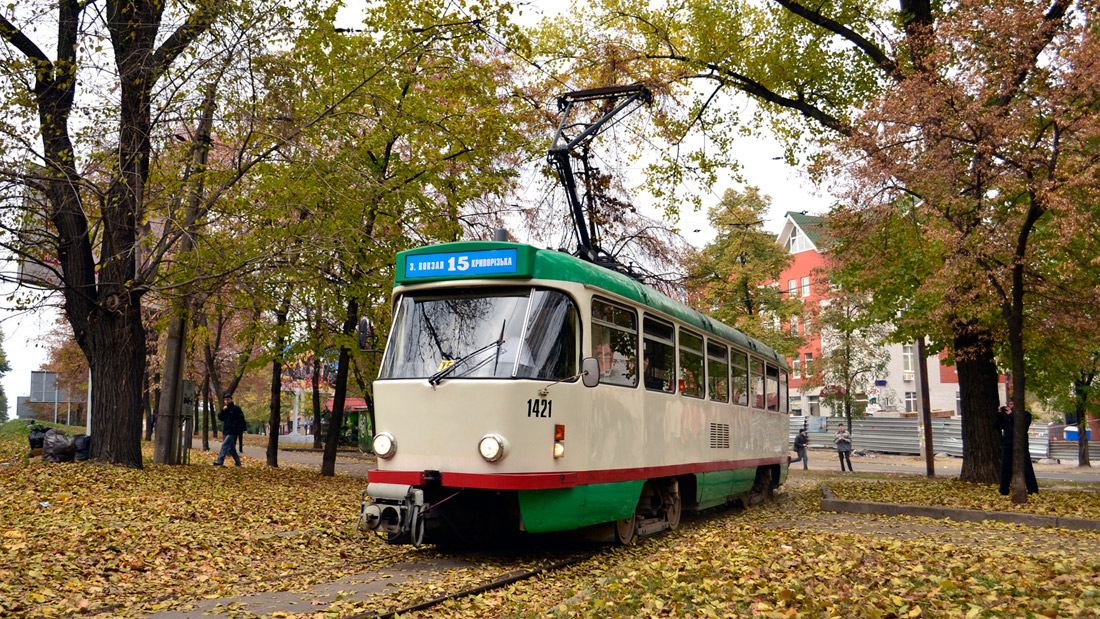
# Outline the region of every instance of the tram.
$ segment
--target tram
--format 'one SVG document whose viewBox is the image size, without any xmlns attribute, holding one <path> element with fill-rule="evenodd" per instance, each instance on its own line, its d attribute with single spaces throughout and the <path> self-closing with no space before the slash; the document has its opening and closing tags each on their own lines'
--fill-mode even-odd
<svg viewBox="0 0 1100 619">
<path fill-rule="evenodd" d="M 360 510 L 360 528 L 384 533 L 392 543 L 480 542 L 515 535 L 581 530 L 628 544 L 637 536 L 678 527 L 683 510 L 698 510 L 741 499 L 746 504 L 769 493 L 787 478 L 788 370 L 785 359 L 769 347 L 618 272 L 562 252 L 512 242 L 476 241 L 422 247 L 398 253 L 393 298 L 394 317 L 375 390 L 377 470 L 370 471 Z"/>
</svg>

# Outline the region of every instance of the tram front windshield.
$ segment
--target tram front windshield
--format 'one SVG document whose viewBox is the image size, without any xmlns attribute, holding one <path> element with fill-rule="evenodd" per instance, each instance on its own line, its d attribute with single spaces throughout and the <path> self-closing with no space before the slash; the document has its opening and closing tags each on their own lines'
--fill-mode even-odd
<svg viewBox="0 0 1100 619">
<path fill-rule="evenodd" d="M 529 378 L 549 380 L 567 379 L 577 374 L 579 344 L 578 312 L 569 297 L 559 291 L 526 288 L 465 293 L 404 294 L 398 301 L 394 327 L 384 358 L 380 379 L 439 377 L 444 380 L 463 378 Z"/>
</svg>

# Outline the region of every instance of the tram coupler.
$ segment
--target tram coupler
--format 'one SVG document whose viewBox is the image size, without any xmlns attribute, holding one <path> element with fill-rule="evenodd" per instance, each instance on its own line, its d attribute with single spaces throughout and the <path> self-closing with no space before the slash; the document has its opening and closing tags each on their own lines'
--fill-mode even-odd
<svg viewBox="0 0 1100 619">
<path fill-rule="evenodd" d="M 425 523 L 421 517 L 425 507 L 422 490 L 409 485 L 378 483 L 369 484 L 362 495 L 359 526 L 389 534 L 392 538 L 408 534 L 411 542 L 417 547 L 422 543 Z"/>
</svg>

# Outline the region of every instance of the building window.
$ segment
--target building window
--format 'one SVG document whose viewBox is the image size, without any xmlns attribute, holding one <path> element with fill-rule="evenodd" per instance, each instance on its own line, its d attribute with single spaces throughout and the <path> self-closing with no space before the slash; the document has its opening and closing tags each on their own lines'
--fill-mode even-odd
<svg viewBox="0 0 1100 619">
<path fill-rule="evenodd" d="M 810 297 L 810 277 L 801 277 L 801 297 Z"/>
<path fill-rule="evenodd" d="M 811 416 L 820 416 L 819 396 L 807 396 L 807 408 L 808 406 L 807 414 Z"/>
<path fill-rule="evenodd" d="M 798 318 L 796 315 L 792 315 L 790 319 L 790 329 L 791 335 L 796 336 L 798 335 Z"/>
<path fill-rule="evenodd" d="M 792 361 L 792 377 L 795 379 L 801 379 L 801 361 L 797 359 Z"/>
<path fill-rule="evenodd" d="M 811 314 L 808 313 L 803 316 L 803 335 L 806 336 L 810 335 L 812 333 L 811 322 Z"/>
<path fill-rule="evenodd" d="M 790 400 L 790 406 L 791 414 L 795 416 L 802 416 L 802 400 L 801 396 L 793 396 Z"/>
<path fill-rule="evenodd" d="M 903 364 L 903 372 L 914 372 L 914 349 L 913 345 L 904 345 L 902 354 Z"/>
<path fill-rule="evenodd" d="M 905 394 L 905 408 L 906 412 L 913 412 L 917 410 L 917 399 L 916 392 L 908 391 Z"/>
<path fill-rule="evenodd" d="M 814 377 L 812 364 L 813 364 L 813 353 L 805 353 L 804 372 L 806 378 L 810 379 Z"/>
<path fill-rule="evenodd" d="M 792 228 L 791 234 L 788 241 L 788 249 L 792 254 L 801 250 L 801 245 L 799 241 L 798 228 Z"/>
<path fill-rule="evenodd" d="M 798 287 L 797 280 L 791 278 L 788 283 L 788 290 L 789 296 L 793 298 L 798 295 Z"/>
</svg>

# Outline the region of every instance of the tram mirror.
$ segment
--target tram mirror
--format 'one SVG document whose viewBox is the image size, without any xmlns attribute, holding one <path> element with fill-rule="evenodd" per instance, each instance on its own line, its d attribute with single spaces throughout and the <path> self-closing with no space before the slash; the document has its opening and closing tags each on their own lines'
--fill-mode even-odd
<svg viewBox="0 0 1100 619">
<path fill-rule="evenodd" d="M 594 357 L 589 357 L 582 360 L 582 382 L 587 387 L 594 387 L 599 384 L 600 372 L 598 360 Z"/>
<path fill-rule="evenodd" d="M 369 322 L 367 317 L 361 317 L 358 324 L 357 334 L 358 342 L 358 348 L 361 350 L 367 350 L 367 341 L 369 326 Z"/>
</svg>

